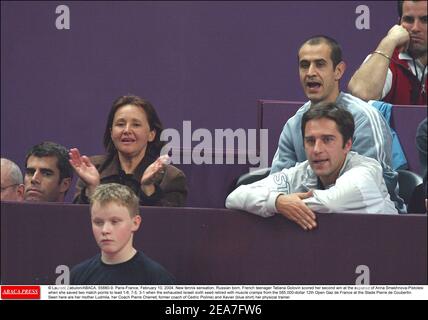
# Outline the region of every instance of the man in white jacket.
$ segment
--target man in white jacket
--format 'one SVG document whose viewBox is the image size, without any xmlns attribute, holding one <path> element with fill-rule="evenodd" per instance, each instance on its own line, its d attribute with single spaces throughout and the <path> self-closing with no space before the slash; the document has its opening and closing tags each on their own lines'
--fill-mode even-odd
<svg viewBox="0 0 428 320">
<path fill-rule="evenodd" d="M 307 160 L 294 166 L 271 175 L 264 179 L 249 185 L 241 185 L 226 198 L 226 207 L 232 209 L 240 209 L 266 217 L 272 216 L 276 213 L 281 214 L 300 225 L 304 230 L 311 230 L 317 226 L 315 212 L 364 213 L 384 213 L 397 214 L 394 204 L 390 199 L 389 194 L 383 178 L 382 167 L 375 159 L 363 156 L 351 150 L 355 124 L 351 113 L 334 103 L 321 103 L 310 108 L 303 115 L 301 128 Z M 302 199 L 306 206 L 300 205 Z"/>
</svg>

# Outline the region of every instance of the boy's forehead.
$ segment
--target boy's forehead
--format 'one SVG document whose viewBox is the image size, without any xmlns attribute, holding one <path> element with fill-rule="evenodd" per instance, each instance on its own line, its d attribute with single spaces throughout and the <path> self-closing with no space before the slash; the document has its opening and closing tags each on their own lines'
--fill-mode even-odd
<svg viewBox="0 0 428 320">
<path fill-rule="evenodd" d="M 100 201 L 94 200 L 91 206 L 91 215 L 104 215 L 108 216 L 113 215 L 130 215 L 130 213 L 128 207 L 122 203 L 118 201 L 112 200 Z"/>
</svg>

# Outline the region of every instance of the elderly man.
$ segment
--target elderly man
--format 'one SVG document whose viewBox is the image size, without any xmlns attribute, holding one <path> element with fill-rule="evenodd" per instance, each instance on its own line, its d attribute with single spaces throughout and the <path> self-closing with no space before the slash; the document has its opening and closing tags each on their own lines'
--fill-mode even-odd
<svg viewBox="0 0 428 320">
<path fill-rule="evenodd" d="M 22 201 L 24 198 L 24 192 L 23 177 L 20 169 L 14 162 L 10 160 L 5 158 L 1 158 L 1 194 L 1 201 Z"/>
</svg>

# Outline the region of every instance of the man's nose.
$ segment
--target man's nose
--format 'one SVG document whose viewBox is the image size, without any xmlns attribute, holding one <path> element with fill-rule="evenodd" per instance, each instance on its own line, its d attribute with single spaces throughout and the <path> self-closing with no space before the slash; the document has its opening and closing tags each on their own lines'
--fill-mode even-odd
<svg viewBox="0 0 428 320">
<path fill-rule="evenodd" d="M 323 144 L 321 140 L 316 140 L 314 146 L 314 152 L 317 153 L 318 153 L 322 152 L 323 148 Z"/>
<path fill-rule="evenodd" d="M 308 75 L 311 76 L 316 74 L 316 69 L 315 65 L 311 63 L 308 68 Z"/>
<path fill-rule="evenodd" d="M 411 32 L 419 32 L 421 30 L 422 24 L 420 20 L 419 19 L 415 19 L 413 25 L 412 23 L 411 29 L 410 27 Z"/>
<path fill-rule="evenodd" d="M 37 170 L 36 170 L 31 177 L 31 183 L 37 184 L 35 183 L 40 183 L 40 172 Z"/>
</svg>

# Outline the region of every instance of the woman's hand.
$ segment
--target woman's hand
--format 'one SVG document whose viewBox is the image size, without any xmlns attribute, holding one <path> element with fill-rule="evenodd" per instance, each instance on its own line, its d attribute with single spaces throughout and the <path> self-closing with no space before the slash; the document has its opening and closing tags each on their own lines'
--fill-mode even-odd
<svg viewBox="0 0 428 320">
<path fill-rule="evenodd" d="M 86 183 L 88 191 L 88 196 L 92 195 L 95 189 L 100 183 L 100 176 L 98 171 L 87 156 L 81 156 L 79 150 L 76 148 L 72 148 L 69 153 L 69 157 L 70 157 L 69 161 L 78 176 Z"/>
<path fill-rule="evenodd" d="M 168 155 L 161 156 L 154 162 L 149 166 L 148 166 L 143 174 L 141 181 L 141 189 L 147 196 L 151 196 L 155 191 L 155 183 L 159 184 L 162 180 L 166 170 L 166 165 L 171 161 Z"/>
</svg>

